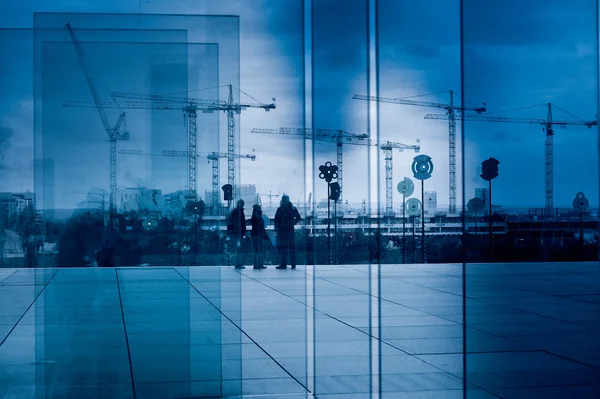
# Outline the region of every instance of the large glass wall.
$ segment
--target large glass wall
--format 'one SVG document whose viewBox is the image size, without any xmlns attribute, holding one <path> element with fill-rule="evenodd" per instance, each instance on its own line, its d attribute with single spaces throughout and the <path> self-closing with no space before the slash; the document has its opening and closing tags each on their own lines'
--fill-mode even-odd
<svg viewBox="0 0 600 399">
<path fill-rule="evenodd" d="M 486 3 L 463 1 L 462 16 L 463 93 L 465 104 L 487 102 L 487 111 L 474 117 L 472 112 L 463 113 L 464 186 L 465 312 L 465 360 L 466 382 L 497 397 L 597 397 L 600 393 L 598 386 L 598 351 L 600 347 L 597 294 L 600 280 L 597 255 L 598 173 L 598 132 L 596 124 L 598 104 L 597 2 L 527 2 L 509 1 Z M 477 397 L 467 389 L 467 397 Z"/>
<path fill-rule="evenodd" d="M 240 321 L 236 323 L 243 331 L 241 369 L 238 374 L 243 378 L 241 392 L 246 395 L 268 395 L 287 394 L 306 395 L 309 382 L 307 372 L 307 269 L 311 248 L 308 236 L 310 230 L 309 191 L 307 185 L 305 152 L 308 144 L 305 128 L 304 91 L 303 4 L 294 0 L 253 2 L 250 7 L 242 3 L 207 0 L 198 5 L 198 9 L 209 14 L 240 15 L 239 24 L 246 33 L 240 36 L 239 56 L 243 61 L 234 100 L 253 105 L 235 115 L 234 133 L 235 137 L 234 152 L 242 156 L 235 159 L 239 182 L 239 197 L 245 201 L 246 218 L 251 219 L 254 206 L 259 204 L 266 221 L 266 232 L 268 239 L 264 244 L 264 260 L 267 270 L 255 270 L 248 266 L 253 264 L 252 249 L 254 238 L 247 240 L 247 256 L 239 287 L 228 281 L 229 294 L 224 289 L 222 301 L 229 295 L 235 297 L 237 288 L 241 299 L 239 311 L 227 315 Z M 275 232 L 276 214 L 292 214 L 279 205 L 286 194 L 302 219 L 295 225 L 293 235 L 282 236 Z M 157 13 L 188 12 L 190 2 L 184 1 L 148 2 L 142 5 L 142 12 Z M 259 107 L 259 99 L 262 106 L 276 101 L 276 108 L 268 112 Z M 286 256 L 287 270 L 272 270 L 282 262 L 281 256 Z M 292 253 L 279 250 L 295 248 L 295 260 Z M 223 136 L 221 149 L 226 150 L 226 140 Z M 227 121 L 221 118 L 221 126 L 227 126 Z"/>
<path fill-rule="evenodd" d="M 34 13 L 32 29 L 0 30 L 0 73 L 0 179 L 11 190 L 0 188 L 0 266 L 24 269 L 0 269 L 0 397 L 207 397 L 274 396 L 334 398 L 441 397 L 447 398 L 598 397 L 599 312 L 598 219 L 600 197 L 598 155 L 598 9 L 595 1 L 482 3 L 470 0 L 421 4 L 394 0 L 239 1 L 206 0 L 193 7 L 189 1 L 143 1 L 115 8 L 141 14 Z M 244 222 L 235 216 L 239 199 L 244 200 Z M 111 192 L 111 162 L 116 163 L 116 190 Z M 110 135 L 118 138 L 112 161 Z M 29 180 L 24 190 L 6 194 Z"/>
<path fill-rule="evenodd" d="M 385 215 L 391 226 L 384 230 L 393 244 L 386 247 L 380 274 L 381 372 L 381 397 L 395 397 L 400 392 L 417 390 L 433 397 L 459 397 L 463 386 L 461 381 L 463 341 L 462 320 L 462 267 L 457 262 L 461 259 L 458 245 L 461 235 L 459 210 L 456 205 L 461 190 L 460 145 L 452 146 L 461 135 L 447 121 L 423 120 L 426 114 L 432 112 L 446 112 L 461 101 L 460 92 L 461 80 L 459 19 L 460 9 L 458 2 L 440 2 L 435 8 L 424 2 L 382 0 L 377 2 L 377 24 L 378 62 L 377 77 L 379 101 L 375 102 L 377 109 L 380 142 L 388 148 L 384 165 L 388 174 L 380 179 L 382 188 L 389 179 L 387 191 L 380 190 Z M 412 170 L 416 160 L 423 169 Z"/>
<path fill-rule="evenodd" d="M 378 280 L 376 274 L 379 255 L 377 248 L 381 242 L 376 222 L 372 224 L 370 216 L 377 213 L 377 194 L 378 184 L 376 176 L 378 150 L 376 131 L 370 130 L 368 103 L 352 100 L 353 94 L 369 94 L 369 60 L 368 41 L 369 1 L 347 1 L 341 10 L 337 1 L 312 1 L 311 18 L 312 67 L 311 104 L 313 134 L 312 151 L 312 189 L 314 200 L 313 219 L 313 312 L 314 334 L 313 340 L 314 394 L 320 397 L 341 397 L 352 394 L 358 397 L 369 397 L 371 390 L 377 383 L 377 357 L 372 355 L 378 346 L 373 333 L 378 318 L 372 313 L 378 298 L 371 296 L 371 283 Z"/>
</svg>

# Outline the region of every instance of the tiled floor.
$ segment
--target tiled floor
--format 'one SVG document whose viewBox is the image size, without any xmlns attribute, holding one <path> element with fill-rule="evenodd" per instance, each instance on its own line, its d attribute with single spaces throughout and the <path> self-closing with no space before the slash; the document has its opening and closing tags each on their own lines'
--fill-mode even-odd
<svg viewBox="0 0 600 399">
<path fill-rule="evenodd" d="M 463 372 L 467 371 L 467 398 L 600 398 L 600 266 L 596 264 L 554 264 L 467 265 L 467 279 L 463 279 L 463 265 L 320 266 L 295 270 L 234 270 L 227 267 L 86 269 L 0 269 L 0 398 L 186 398 L 207 396 L 308 398 L 312 391 L 319 398 L 368 398 L 371 391 L 382 391 L 381 398 L 463 398 Z M 465 304 L 467 327 L 463 328 Z"/>
</svg>

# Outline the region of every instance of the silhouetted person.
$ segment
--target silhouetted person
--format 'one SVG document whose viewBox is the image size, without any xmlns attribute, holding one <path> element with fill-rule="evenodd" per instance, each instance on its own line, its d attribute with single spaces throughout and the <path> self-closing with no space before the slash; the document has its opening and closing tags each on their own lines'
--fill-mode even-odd
<svg viewBox="0 0 600 399">
<path fill-rule="evenodd" d="M 253 260 L 254 269 L 265 269 L 264 262 L 264 243 L 268 238 L 265 227 L 265 223 L 262 214 L 262 210 L 260 205 L 256 204 L 253 207 L 253 212 L 251 218 L 251 225 L 252 227 L 251 234 L 254 250 L 254 262 Z"/>
<path fill-rule="evenodd" d="M 26 258 L 26 266 L 27 268 L 31 268 L 35 267 L 36 251 L 38 246 L 33 236 L 29 236 L 25 241 L 23 245 L 23 249 L 25 250 Z"/>
<path fill-rule="evenodd" d="M 227 227 L 229 234 L 231 245 L 235 254 L 235 269 L 244 269 L 242 253 L 242 240 L 246 233 L 246 223 L 244 211 L 244 201 L 240 199 L 237 202 L 236 208 L 229 214 Z"/>
<path fill-rule="evenodd" d="M 102 249 L 102 260 L 103 264 L 101 265 L 104 267 L 111 267 L 115 266 L 115 260 L 114 258 L 115 254 L 115 250 L 114 246 L 112 242 L 108 240 L 106 240 Z"/>
<path fill-rule="evenodd" d="M 286 269 L 288 259 L 292 269 L 295 269 L 296 265 L 295 239 L 294 226 L 302 219 L 298 211 L 292 204 L 290 201 L 289 196 L 283 195 L 279 207 L 276 212 L 274 223 L 275 230 L 277 234 L 276 244 L 277 246 L 279 257 L 279 266 L 275 267 L 278 269 Z"/>
</svg>

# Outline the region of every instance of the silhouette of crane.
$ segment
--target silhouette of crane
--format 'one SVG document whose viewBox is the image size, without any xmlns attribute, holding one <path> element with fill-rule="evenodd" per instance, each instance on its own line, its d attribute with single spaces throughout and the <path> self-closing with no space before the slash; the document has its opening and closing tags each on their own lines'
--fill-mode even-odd
<svg viewBox="0 0 600 399">
<path fill-rule="evenodd" d="M 482 107 L 465 107 L 455 106 L 454 99 L 455 91 L 449 90 L 449 103 L 442 103 L 423 101 L 419 101 L 406 98 L 397 98 L 381 97 L 361 95 L 354 95 L 353 99 L 405 105 L 409 105 L 445 109 L 447 112 L 449 124 L 449 213 L 456 213 L 456 121 L 460 114 L 456 114 L 455 111 L 474 111 L 479 114 L 487 110 L 485 102 Z M 435 95 L 440 93 L 431 93 Z"/>
<path fill-rule="evenodd" d="M 110 161 L 109 176 L 110 174 L 110 187 L 109 214 L 104 216 L 105 235 L 108 231 L 110 236 L 114 228 L 114 219 L 116 212 L 116 201 L 117 181 L 116 172 L 117 168 L 116 151 L 117 141 L 130 139 L 130 135 L 126 128 L 126 115 L 123 111 L 114 125 L 110 124 L 107 113 L 102 101 L 93 77 L 87 56 L 70 23 L 67 23 L 64 27 L 68 32 L 80 62 L 81 67 L 86 79 L 89 89 L 94 101 L 93 106 L 97 110 L 103 126 L 108 136 L 110 147 L 109 155 Z"/>
<path fill-rule="evenodd" d="M 385 143 L 380 145 L 380 149 L 384 151 L 385 156 L 386 186 L 386 216 L 394 216 L 393 205 L 393 150 L 398 149 L 401 153 L 406 149 L 415 151 L 416 153 L 420 153 L 420 139 L 416 139 L 417 143 L 416 145 L 407 145 L 395 142 L 388 141 Z"/>
<path fill-rule="evenodd" d="M 576 126 L 585 126 L 589 128 L 597 125 L 597 120 L 589 121 L 580 120 L 576 121 L 558 121 L 553 119 L 552 110 L 553 107 L 557 108 L 566 113 L 573 116 L 573 115 L 551 103 L 544 104 L 547 108 L 547 118 L 527 118 L 496 116 L 470 115 L 463 117 L 460 115 L 451 116 L 456 120 L 492 122 L 538 124 L 542 126 L 542 130 L 546 132 L 545 147 L 545 207 L 547 211 L 552 212 L 554 205 L 554 174 L 553 170 L 554 166 L 554 126 L 565 128 L 571 125 Z M 452 117 L 448 114 L 427 114 L 424 119 L 433 119 L 444 120 Z"/>
<path fill-rule="evenodd" d="M 294 128 L 281 128 L 279 129 L 253 129 L 251 133 L 274 134 L 302 136 L 306 139 L 312 139 L 320 141 L 332 142 L 336 143 L 337 156 L 338 176 L 337 182 L 340 184 L 341 193 L 339 202 L 343 204 L 343 197 L 344 193 L 343 186 L 343 144 L 370 146 L 378 146 L 369 139 L 367 134 L 356 134 L 347 132 L 343 130 L 317 129 L 314 133 L 312 129 Z M 406 150 L 413 150 L 419 153 L 420 147 L 419 140 L 417 140 L 417 145 L 410 145 L 394 142 L 388 142 L 379 147 L 386 153 L 386 212 L 391 215 L 393 206 L 392 179 L 393 171 L 392 156 L 392 149 Z"/>
<path fill-rule="evenodd" d="M 265 196 L 269 198 L 269 209 L 272 209 L 272 198 L 276 198 L 280 196 L 279 194 L 272 194 L 272 192 L 270 189 L 269 194 L 259 194 Z"/>
<path fill-rule="evenodd" d="M 210 152 L 208 153 L 198 153 L 195 158 L 207 156 L 205 157 L 211 162 L 212 170 L 211 194 L 212 196 L 211 200 L 213 212 L 215 216 L 219 214 L 219 160 L 222 158 L 229 158 L 231 156 L 228 153 L 218 152 Z M 173 157 L 185 157 L 189 159 L 190 155 L 188 151 L 170 150 L 163 150 L 161 154 L 152 154 L 144 153 L 140 150 L 127 149 L 119 150 L 119 154 L 128 155 L 158 156 Z M 241 155 L 239 154 L 231 154 L 232 157 L 238 159 L 249 159 L 252 161 L 256 161 L 256 155 L 252 154 Z"/>
<path fill-rule="evenodd" d="M 159 104 L 163 103 L 168 104 L 176 103 L 185 104 L 185 107 L 180 106 L 184 111 L 188 117 L 189 125 L 189 132 L 188 137 L 189 141 L 188 150 L 191 154 L 196 153 L 197 130 L 196 119 L 196 110 L 207 108 L 205 112 L 221 111 L 225 112 L 227 116 L 228 132 L 228 144 L 227 153 L 231 155 L 228 159 L 228 183 L 235 187 L 235 165 L 234 161 L 236 157 L 233 156 L 235 149 L 235 114 L 239 114 L 244 110 L 251 108 L 257 108 L 269 111 L 276 108 L 275 98 L 272 98 L 272 103 L 263 103 L 238 88 L 235 89 L 256 102 L 235 102 L 233 98 L 233 85 L 219 86 L 228 88 L 228 101 L 213 101 L 204 99 L 187 97 L 177 97 L 166 95 L 155 95 L 139 94 L 120 92 L 113 92 L 112 96 L 118 98 L 124 98 L 151 101 Z M 189 157 L 191 163 L 196 157 Z M 234 198 L 236 190 L 234 188 L 233 192 Z"/>
</svg>

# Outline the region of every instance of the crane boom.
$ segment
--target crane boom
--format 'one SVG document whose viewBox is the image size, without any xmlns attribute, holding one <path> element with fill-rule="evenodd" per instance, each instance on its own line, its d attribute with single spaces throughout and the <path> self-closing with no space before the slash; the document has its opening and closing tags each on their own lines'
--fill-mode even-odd
<svg viewBox="0 0 600 399">
<path fill-rule="evenodd" d="M 576 126 L 584 126 L 590 129 L 598 124 L 597 120 L 591 121 L 586 121 L 582 120 L 576 121 L 566 121 L 554 120 L 552 116 L 552 103 L 546 104 L 548 113 L 546 119 L 538 118 L 506 117 L 502 116 L 462 115 L 438 114 L 429 114 L 425 115 L 424 119 L 437 120 L 445 120 L 452 119 L 452 121 L 458 120 L 469 121 L 496 122 L 512 123 L 535 124 L 540 124 L 546 133 L 545 146 L 545 205 L 546 209 L 550 214 L 554 207 L 554 181 L 553 176 L 554 156 L 554 126 L 565 128 L 571 125 Z"/>
<path fill-rule="evenodd" d="M 180 157 L 189 157 L 189 151 L 171 150 L 163 150 L 161 156 Z M 222 152 L 210 152 L 208 153 L 201 153 L 196 156 L 206 156 L 210 159 L 215 158 L 227 158 L 230 156 L 226 153 Z M 254 160 L 256 159 L 256 155 L 250 154 L 232 154 L 231 156 L 238 159 L 245 158 L 249 159 Z"/>
<path fill-rule="evenodd" d="M 164 102 L 173 102 L 189 104 L 211 106 L 223 111 L 229 110 L 238 111 L 249 108 L 262 108 L 266 110 L 275 109 L 276 105 L 275 102 L 269 103 L 246 103 L 229 101 L 204 99 L 200 98 L 170 96 L 147 94 L 141 94 L 122 92 L 113 92 L 110 94 L 114 97 L 141 100 Z"/>
<path fill-rule="evenodd" d="M 353 99 L 397 104 L 406 105 L 410 105 L 445 109 L 452 108 L 459 111 L 465 110 L 474 111 L 478 113 L 486 112 L 486 108 L 485 104 L 481 107 L 458 107 L 451 104 L 441 103 L 435 102 L 419 101 L 402 98 L 380 97 L 374 96 L 358 95 L 358 94 L 353 96 Z"/>
<path fill-rule="evenodd" d="M 464 117 L 458 113 L 455 117 L 456 120 L 473 121 L 496 122 L 518 123 L 529 124 L 536 124 L 545 125 L 549 124 L 559 126 L 578 125 L 590 128 L 597 125 L 597 121 L 557 121 L 553 120 L 549 123 L 548 119 L 538 118 L 531 118 L 509 117 L 495 116 L 469 115 Z M 438 120 L 449 120 L 449 114 L 427 114 L 423 119 Z"/>
<path fill-rule="evenodd" d="M 190 127 L 189 132 L 189 150 L 196 149 L 196 127 L 195 122 L 196 118 L 195 111 L 199 105 L 209 107 L 208 112 L 217 111 L 222 111 L 226 113 L 227 117 L 227 145 L 229 157 L 228 158 L 228 183 L 235 188 L 235 166 L 233 154 L 235 150 L 235 115 L 249 108 L 261 108 L 268 112 L 273 109 L 276 109 L 275 98 L 272 103 L 245 103 L 233 101 L 233 85 L 227 85 L 228 89 L 228 97 L 227 101 L 201 99 L 199 98 L 166 96 L 164 95 L 155 95 L 137 94 L 121 92 L 112 92 L 113 97 L 118 97 L 169 103 L 177 102 L 188 105 L 185 111 L 189 115 L 190 125 L 193 123 L 193 129 Z M 190 171 L 193 171 L 195 177 L 195 166 L 194 161 L 195 157 L 189 157 Z M 190 189 L 192 186 L 192 181 L 190 178 Z M 234 188 L 233 195 L 237 192 Z"/>
<path fill-rule="evenodd" d="M 105 109 L 109 108 L 128 109 L 142 109 L 165 110 L 181 110 L 185 111 L 189 109 L 194 109 L 205 113 L 209 113 L 218 110 L 211 106 L 203 106 L 199 105 L 191 106 L 187 106 L 183 104 L 175 102 L 162 102 L 140 101 L 131 101 L 126 102 L 100 102 L 98 105 Z M 97 107 L 96 103 L 81 101 L 68 101 L 63 103 L 63 107 L 73 107 L 82 108 Z"/>
<path fill-rule="evenodd" d="M 456 122 L 457 116 L 456 111 L 475 111 L 477 114 L 486 112 L 487 108 L 485 103 L 480 107 L 465 107 L 455 105 L 454 100 L 455 91 L 449 90 L 449 103 L 443 103 L 413 100 L 406 98 L 398 98 L 382 97 L 359 95 L 355 95 L 352 99 L 407 105 L 446 109 L 447 111 L 449 124 L 448 128 L 449 138 L 449 143 L 448 147 L 449 153 L 449 213 L 456 213 Z"/>
<path fill-rule="evenodd" d="M 343 130 L 325 129 L 295 128 L 289 128 L 283 127 L 278 129 L 270 129 L 258 128 L 252 129 L 251 133 L 272 134 L 301 136 L 309 140 L 316 140 L 336 143 L 336 151 L 338 171 L 338 182 L 341 189 L 340 202 L 343 203 L 343 144 L 371 146 L 377 146 L 369 138 L 369 134 L 354 134 Z M 401 143 L 388 141 L 380 146 L 381 150 L 385 151 L 386 171 L 386 207 L 388 215 L 391 215 L 393 206 L 392 191 L 393 160 L 392 155 L 392 149 L 405 150 L 412 150 L 416 152 L 420 152 L 420 140 L 417 139 L 417 145 L 409 145 Z"/>
<path fill-rule="evenodd" d="M 103 125 L 110 139 L 113 139 L 113 132 L 106 112 L 104 108 L 98 91 L 95 83 L 92 77 L 90 69 L 88 65 L 87 55 L 83 49 L 80 42 L 70 24 L 69 22 L 64 26 L 68 31 L 68 32 L 77 54 L 91 94 L 93 98 L 95 105 Z"/>
<path fill-rule="evenodd" d="M 121 113 L 120 117 L 113 128 L 110 124 L 104 103 L 102 102 L 91 72 L 86 54 L 70 23 L 67 23 L 64 27 L 68 32 L 76 52 L 89 89 L 94 101 L 94 106 L 97 110 L 103 126 L 108 136 L 110 147 L 109 151 L 110 165 L 110 189 L 109 212 L 108 216 L 105 215 L 105 227 L 107 227 L 109 232 L 113 232 L 114 222 L 114 218 L 116 211 L 117 170 L 116 144 L 117 140 L 129 140 L 129 134 L 120 135 L 120 130 L 122 125 L 125 121 L 125 114 Z"/>
<path fill-rule="evenodd" d="M 140 100 L 154 101 L 165 102 L 171 102 L 210 106 L 219 105 L 223 106 L 228 105 L 226 101 L 213 100 L 196 98 L 192 98 L 171 96 L 159 95 L 145 94 L 141 94 L 122 92 L 111 92 L 112 97 Z M 181 104 L 179 107 L 181 108 Z"/>
<path fill-rule="evenodd" d="M 313 133 L 313 129 L 307 128 L 283 128 L 275 129 L 255 128 L 250 132 L 252 133 L 280 135 L 303 136 L 305 139 L 330 142 L 340 142 L 344 144 L 362 145 L 371 146 L 377 146 L 369 139 L 367 134 L 354 134 L 343 130 L 323 129 L 316 129 Z"/>
</svg>

